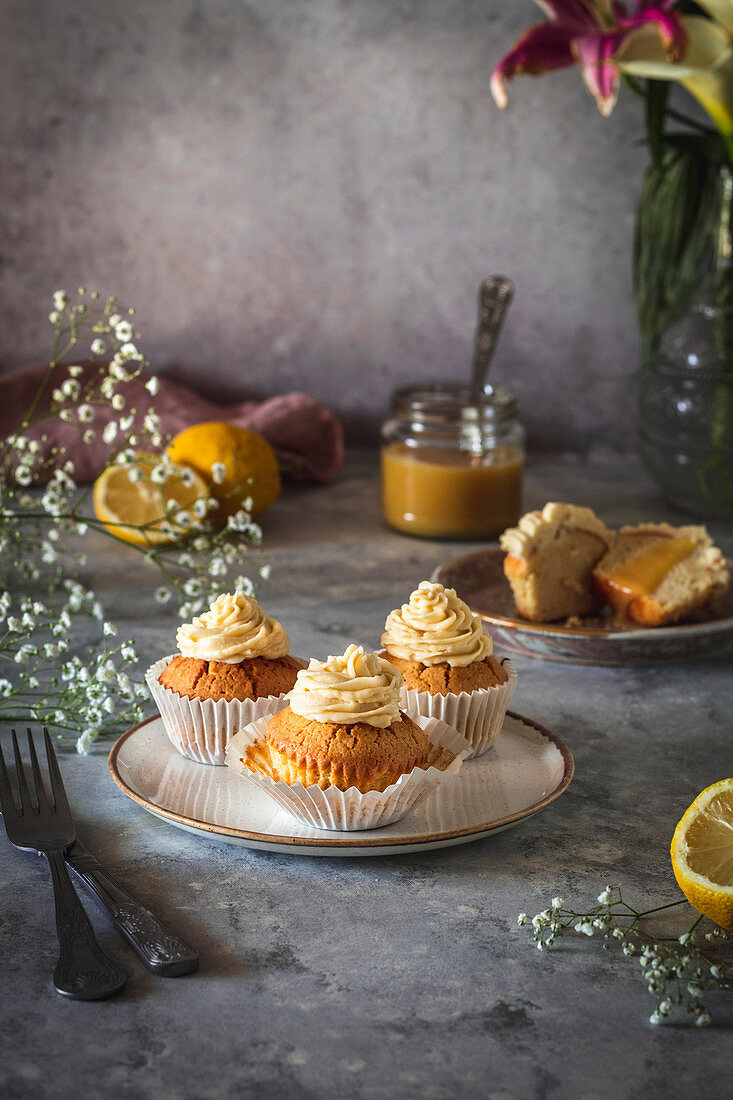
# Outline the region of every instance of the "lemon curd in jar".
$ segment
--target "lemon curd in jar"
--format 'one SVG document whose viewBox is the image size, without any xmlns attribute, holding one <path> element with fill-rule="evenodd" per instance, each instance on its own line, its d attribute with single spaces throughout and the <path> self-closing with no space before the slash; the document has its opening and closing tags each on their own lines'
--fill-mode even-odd
<svg viewBox="0 0 733 1100">
<path fill-rule="evenodd" d="M 470 402 L 467 386 L 436 383 L 394 391 L 390 417 L 382 428 L 382 508 L 385 521 L 396 530 L 425 537 L 492 539 L 517 522 L 522 512 L 523 433 L 516 419 L 516 399 L 505 387 L 492 387 L 479 404 Z"/>
</svg>

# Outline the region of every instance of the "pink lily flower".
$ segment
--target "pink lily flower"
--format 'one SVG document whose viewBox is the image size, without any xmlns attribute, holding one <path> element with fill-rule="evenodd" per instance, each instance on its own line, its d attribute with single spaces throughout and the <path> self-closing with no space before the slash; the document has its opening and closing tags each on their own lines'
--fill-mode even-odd
<svg viewBox="0 0 733 1100">
<path fill-rule="evenodd" d="M 683 56 L 687 42 L 687 35 L 680 17 L 672 9 L 676 0 L 635 0 L 632 11 L 618 0 L 534 0 L 548 15 L 547 21 L 531 26 L 495 68 L 491 80 L 491 90 L 497 105 L 503 108 L 507 102 L 505 82 L 519 74 L 539 75 L 545 72 L 575 64 L 580 65 L 586 86 L 595 99 L 602 116 L 609 116 L 618 97 L 619 71 L 613 59 L 616 53 L 636 31 L 651 24 L 658 31 L 663 48 L 671 61 L 678 61 Z"/>
</svg>

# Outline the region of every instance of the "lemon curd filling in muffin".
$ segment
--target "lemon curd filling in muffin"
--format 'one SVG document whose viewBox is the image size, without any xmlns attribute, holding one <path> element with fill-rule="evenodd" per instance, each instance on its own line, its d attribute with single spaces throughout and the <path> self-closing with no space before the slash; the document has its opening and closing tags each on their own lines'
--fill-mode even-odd
<svg viewBox="0 0 733 1100">
<path fill-rule="evenodd" d="M 322 788 L 334 786 L 344 792 L 353 786 L 362 792 L 383 791 L 402 775 L 426 764 L 431 745 L 421 728 L 400 710 L 399 694 L 403 677 L 392 664 L 356 645 L 350 645 L 341 656 L 329 656 L 325 663 L 312 659 L 307 668 L 298 672 L 295 684 L 288 696 L 288 706 L 270 718 L 266 733 L 266 744 L 270 759 L 272 779 L 290 784 L 317 785 Z"/>
<path fill-rule="evenodd" d="M 290 641 L 280 622 L 267 616 L 257 602 L 241 592 L 219 595 L 207 612 L 178 628 L 176 639 L 179 651 L 158 676 L 161 685 L 183 696 L 200 699 L 251 700 L 283 694 L 292 688 L 301 663 L 289 655 Z"/>
<path fill-rule="evenodd" d="M 506 683 L 509 677 L 505 669 L 492 653 L 493 645 L 480 620 L 457 595 L 454 589 L 447 589 L 439 583 L 424 581 L 410 595 L 408 602 L 388 615 L 381 640 L 385 650 L 384 655 L 402 674 L 407 688 L 442 695 L 470 692 Z"/>
</svg>

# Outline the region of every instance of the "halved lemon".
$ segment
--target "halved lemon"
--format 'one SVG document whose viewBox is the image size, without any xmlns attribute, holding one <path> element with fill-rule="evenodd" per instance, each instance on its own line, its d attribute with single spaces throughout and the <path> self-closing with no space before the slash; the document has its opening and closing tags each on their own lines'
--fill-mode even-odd
<svg viewBox="0 0 733 1100">
<path fill-rule="evenodd" d="M 193 505 L 199 500 L 208 500 L 209 490 L 203 478 L 193 470 L 178 466 L 165 466 L 160 456 L 140 454 L 132 465 L 111 465 L 105 468 L 95 482 L 93 492 L 93 506 L 97 518 L 104 523 L 109 531 L 124 541 L 138 545 L 158 545 L 177 541 L 185 537 L 196 518 Z M 159 481 L 161 469 L 165 470 L 165 478 Z"/>
<path fill-rule="evenodd" d="M 675 829 L 671 845 L 671 856 L 674 873 L 681 890 L 695 908 L 723 928 L 733 932 L 733 779 L 724 779 L 710 786 L 701 792 L 685 813 Z"/>
</svg>

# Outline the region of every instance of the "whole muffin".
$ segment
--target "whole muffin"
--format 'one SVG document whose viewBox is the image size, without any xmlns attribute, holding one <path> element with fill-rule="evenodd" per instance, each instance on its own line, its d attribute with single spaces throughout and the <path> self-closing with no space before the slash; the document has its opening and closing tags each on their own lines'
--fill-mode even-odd
<svg viewBox="0 0 733 1100">
<path fill-rule="evenodd" d="M 412 710 L 427 716 L 438 717 L 455 728 L 472 744 L 474 757 L 489 748 L 499 731 L 516 681 L 516 674 L 508 661 L 501 662 L 494 656 L 492 639 L 486 632 L 481 621 L 457 595 L 454 589 L 447 589 L 439 583 L 424 581 L 410 595 L 408 602 L 388 615 L 381 641 L 385 648 L 383 656 L 402 673 L 404 680 L 402 702 Z"/>
<path fill-rule="evenodd" d="M 289 706 L 275 714 L 268 723 L 266 739 L 272 764 L 272 777 L 290 784 L 317 785 L 322 788 L 333 786 L 344 792 L 353 786 L 362 792 L 383 791 L 401 776 L 427 763 L 430 746 L 427 736 L 413 720 L 400 711 L 399 698 L 402 676 L 390 663 L 351 644 L 342 656 L 330 656 L 325 663 L 312 659 L 307 668 L 298 672 L 295 686 L 288 696 Z"/>
<path fill-rule="evenodd" d="M 301 663 L 289 654 L 289 638 L 278 621 L 267 616 L 257 602 L 241 592 L 219 595 L 207 612 L 178 628 L 176 638 L 180 654 L 173 657 L 157 678 L 163 686 L 184 696 L 203 699 L 254 699 L 287 693 L 293 686 Z"/>
<path fill-rule="evenodd" d="M 302 663 L 289 654 L 289 638 L 279 622 L 267 616 L 257 602 L 241 592 L 219 595 L 207 612 L 177 629 L 178 654 L 159 661 L 146 672 L 146 681 L 160 711 L 169 739 L 183 755 L 203 763 L 224 764 L 226 745 L 237 729 L 258 717 L 272 712 L 292 687 Z"/>
</svg>

